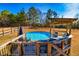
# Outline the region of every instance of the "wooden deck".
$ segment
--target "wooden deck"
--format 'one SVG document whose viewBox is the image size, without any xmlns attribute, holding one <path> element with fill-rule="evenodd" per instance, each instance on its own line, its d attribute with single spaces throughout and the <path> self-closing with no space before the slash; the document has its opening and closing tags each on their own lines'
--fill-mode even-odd
<svg viewBox="0 0 79 59">
<path fill-rule="evenodd" d="M 78 40 L 79 36 L 77 32 L 79 32 L 79 30 L 72 30 L 72 32 L 73 38 L 71 43 L 72 47 L 71 48 L 71 56 L 79 56 L 78 49 L 79 51 L 79 43 L 78 45 L 79 41 Z M 47 31 L 49 32 L 50 29 L 48 28 L 42 28 L 42 30 L 41 29 L 41 28 L 34 29 L 30 29 L 24 28 L 24 30 L 23 28 L 24 32 L 33 31 L 39 31 L 37 30 L 42 31 Z M 8 40 L 3 43 L 2 44 L 6 43 Z M 61 29 L 59 30 L 63 30 L 65 29 Z M 57 28 L 56 30 L 58 30 Z M 52 30 L 53 30 L 53 29 L 52 28 Z M 53 31 L 52 32 L 53 34 Z M 1 40 L 1 42 L 2 42 L 2 41 Z M 77 43 L 74 43 L 75 42 Z"/>
</svg>

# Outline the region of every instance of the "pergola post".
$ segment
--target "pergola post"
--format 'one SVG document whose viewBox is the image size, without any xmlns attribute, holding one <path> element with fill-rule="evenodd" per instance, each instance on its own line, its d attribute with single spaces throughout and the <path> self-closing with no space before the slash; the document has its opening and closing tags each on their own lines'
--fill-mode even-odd
<svg viewBox="0 0 79 59">
<path fill-rule="evenodd" d="M 70 23 L 69 30 L 69 36 L 71 33 L 71 25 Z"/>
<path fill-rule="evenodd" d="M 50 39 L 51 37 L 52 31 L 52 27 L 50 23 Z"/>
<path fill-rule="evenodd" d="M 50 26 L 50 39 L 51 37 L 51 24 Z"/>
<path fill-rule="evenodd" d="M 54 22 L 55 21 L 53 17 L 53 23 L 52 23 L 52 19 L 50 19 L 51 20 L 51 22 L 50 22 L 50 38 L 51 38 L 51 35 L 52 33 L 51 33 L 52 32 L 52 27 L 53 27 L 53 32 L 54 32 Z M 53 24 L 53 25 L 52 25 Z"/>
<path fill-rule="evenodd" d="M 66 31 L 68 34 L 68 26 L 66 24 Z"/>
</svg>

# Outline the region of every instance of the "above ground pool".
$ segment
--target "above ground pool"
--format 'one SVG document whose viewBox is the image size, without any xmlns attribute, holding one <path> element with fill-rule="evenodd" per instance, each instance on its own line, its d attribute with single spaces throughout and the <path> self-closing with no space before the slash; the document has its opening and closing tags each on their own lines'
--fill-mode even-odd
<svg viewBox="0 0 79 59">
<path fill-rule="evenodd" d="M 50 38 L 50 32 L 27 32 L 26 35 L 26 39 L 29 40 L 35 41 L 38 40 L 48 40 L 46 39 Z"/>
</svg>

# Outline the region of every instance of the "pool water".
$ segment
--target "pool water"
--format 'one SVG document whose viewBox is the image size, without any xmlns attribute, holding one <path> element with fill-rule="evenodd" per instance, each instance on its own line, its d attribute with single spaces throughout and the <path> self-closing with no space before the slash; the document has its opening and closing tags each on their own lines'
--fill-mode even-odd
<svg viewBox="0 0 79 59">
<path fill-rule="evenodd" d="M 27 32 L 26 35 L 27 40 L 33 40 L 31 41 L 38 40 L 48 40 L 46 39 L 50 38 L 50 32 Z"/>
</svg>

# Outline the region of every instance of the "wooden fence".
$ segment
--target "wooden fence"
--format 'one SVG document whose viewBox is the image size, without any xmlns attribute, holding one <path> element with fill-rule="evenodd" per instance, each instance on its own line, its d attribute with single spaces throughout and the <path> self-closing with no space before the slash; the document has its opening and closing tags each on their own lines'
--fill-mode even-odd
<svg viewBox="0 0 79 59">
<path fill-rule="evenodd" d="M 12 34 L 14 32 L 18 31 L 18 27 L 9 27 L 7 28 L 0 28 L 0 36 L 9 35 L 7 34 Z"/>
</svg>

